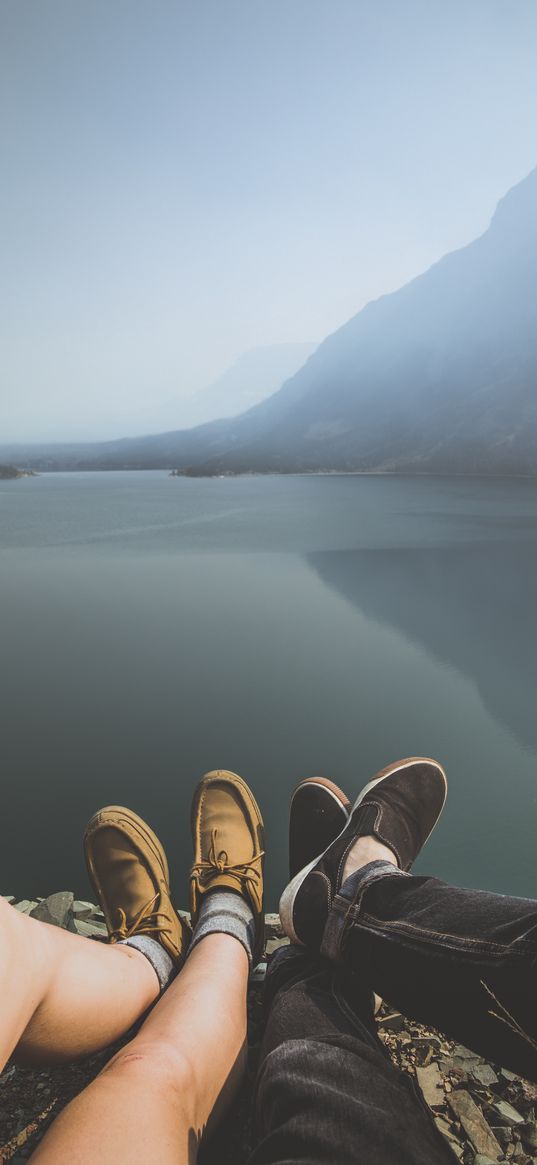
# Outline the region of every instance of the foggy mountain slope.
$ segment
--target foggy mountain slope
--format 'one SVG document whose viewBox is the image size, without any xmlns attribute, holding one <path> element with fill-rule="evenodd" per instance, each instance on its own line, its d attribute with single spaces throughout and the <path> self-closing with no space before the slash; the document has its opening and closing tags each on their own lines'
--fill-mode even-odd
<svg viewBox="0 0 537 1165">
<path fill-rule="evenodd" d="M 298 370 L 315 350 L 316 345 L 312 343 L 283 343 L 256 348 L 243 353 L 237 360 L 211 383 L 191 396 L 176 402 L 177 419 L 182 428 L 191 427 L 217 419 L 235 416 L 247 410 L 278 390 L 284 382 Z"/>
<path fill-rule="evenodd" d="M 350 469 L 444 472 L 537 473 L 537 169 L 502 200 L 486 233 L 468 246 L 449 255 L 402 289 L 369 305 L 323 343 L 305 367 L 271 399 L 243 417 L 235 432 L 235 448 L 217 461 L 219 469 Z"/>
<path fill-rule="evenodd" d="M 28 451 L 27 459 L 37 468 L 105 468 L 174 466 L 195 474 L 228 472 L 365 471 L 537 474 L 537 174 L 536 169 L 501 200 L 488 230 L 479 239 L 446 257 L 398 291 L 374 301 L 323 342 L 306 363 L 277 393 L 235 418 L 216 421 L 189 430 L 95 445 Z M 0 448 L 0 458 L 20 461 L 16 447 Z"/>
</svg>

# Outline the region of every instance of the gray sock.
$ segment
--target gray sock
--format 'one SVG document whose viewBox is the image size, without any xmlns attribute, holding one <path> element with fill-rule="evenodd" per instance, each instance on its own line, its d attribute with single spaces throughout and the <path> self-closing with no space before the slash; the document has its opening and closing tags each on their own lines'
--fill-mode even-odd
<svg viewBox="0 0 537 1165">
<path fill-rule="evenodd" d="M 171 957 L 159 942 L 146 935 L 135 935 L 129 938 L 121 940 L 118 945 L 128 945 L 140 951 L 148 960 L 154 969 L 159 981 L 161 992 L 167 987 L 170 981 L 174 976 L 175 968 Z"/>
<path fill-rule="evenodd" d="M 189 949 L 189 954 L 201 939 L 212 933 L 222 933 L 230 935 L 239 941 L 247 953 L 250 967 L 252 966 L 253 952 L 255 941 L 255 921 L 253 913 L 249 905 L 240 895 L 228 890 L 221 889 L 212 891 L 204 897 Z"/>
</svg>

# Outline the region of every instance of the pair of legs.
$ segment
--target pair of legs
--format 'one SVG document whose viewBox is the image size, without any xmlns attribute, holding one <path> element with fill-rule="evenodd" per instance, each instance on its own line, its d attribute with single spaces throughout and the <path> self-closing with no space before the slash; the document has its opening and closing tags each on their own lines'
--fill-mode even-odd
<svg viewBox="0 0 537 1165">
<path fill-rule="evenodd" d="M 216 1118 L 229 1101 L 242 1077 L 246 1046 L 246 997 L 250 963 L 262 943 L 263 829 L 261 816 L 247 785 L 233 773 L 208 773 L 195 791 L 192 808 L 194 863 L 191 870 L 190 903 L 194 934 L 176 912 L 170 898 L 168 863 L 160 842 L 148 825 L 129 810 L 113 805 L 95 815 L 87 827 L 84 843 L 89 876 L 104 912 L 109 933 L 109 944 L 93 941 L 28 918 L 0 899 L 0 1069 L 12 1053 L 19 1062 L 30 1064 L 68 1060 L 102 1049 L 126 1034 L 137 1021 L 144 1019 L 135 1036 L 112 1058 L 102 1072 L 55 1120 L 31 1159 L 44 1165 L 117 1165 L 117 1161 L 182 1165 L 196 1161 L 199 1142 L 213 1113 Z"/>
<path fill-rule="evenodd" d="M 159 1000 L 159 980 L 147 959 L 137 950 L 117 944 L 110 946 L 66 932 L 24 916 L 2 900 L 0 906 L 1 963 L 0 970 L 0 1051 L 2 1068 L 12 1052 L 21 1063 L 46 1063 L 75 1058 L 107 1046 L 125 1033 L 157 1001 L 136 1035 L 54 1122 L 31 1160 L 52 1165 L 139 1163 L 155 1160 L 164 1165 L 195 1161 L 199 1140 L 215 1106 L 225 1103 L 240 1079 L 246 1036 L 246 993 L 249 963 L 243 947 L 229 934 L 210 934 L 195 947 L 180 973 Z"/>
<path fill-rule="evenodd" d="M 413 876 L 408 872 L 439 818 L 448 787 L 442 767 L 426 758 L 410 758 L 382 770 L 359 794 L 353 809 L 339 789 L 317 791 L 319 825 L 332 812 L 335 826 L 320 855 L 299 869 L 290 859 L 292 878 L 279 903 L 283 925 L 296 945 L 277 955 L 267 978 L 269 1013 L 257 1094 L 260 1141 L 250 1165 L 346 1165 L 356 1161 L 376 1165 L 440 1165 L 456 1159 L 410 1077 L 394 1069 L 376 1035 L 373 1014 L 373 990 L 413 1019 L 435 1027 L 495 1062 L 537 1081 L 537 902 L 451 887 L 433 878 Z M 300 849 L 300 821 L 292 805 L 291 836 Z"/>
<path fill-rule="evenodd" d="M 249 1165 L 356 1165 L 452 1165 L 457 1160 L 437 1128 L 412 1078 L 394 1068 L 375 1032 L 371 987 L 410 1017 L 437 1028 L 486 1057 L 530 1079 L 537 1080 L 537 902 L 451 887 L 434 879 L 400 874 L 381 860 L 365 866 L 340 888 L 348 908 L 346 926 L 328 933 L 324 957 L 293 945 L 276 954 L 266 980 L 269 1012 L 257 1089 L 258 1144 Z"/>
<path fill-rule="evenodd" d="M 353 1161 L 442 1165 L 453 1158 L 410 1082 L 393 1068 L 375 1036 L 371 997 L 373 988 L 412 1017 L 433 1025 L 519 1073 L 537 1079 L 535 976 L 537 965 L 537 903 L 449 887 L 433 879 L 416 878 L 405 872 L 434 824 L 445 798 L 434 762 L 411 762 L 393 766 L 364 789 L 340 837 L 294 878 L 284 896 L 284 918 L 293 939 L 308 942 L 308 952 L 291 946 L 275 959 L 268 978 L 269 1014 L 257 1094 L 260 1140 L 251 1165 L 344 1165 Z M 192 1163 L 209 1118 L 230 1096 L 241 1074 L 245 1043 L 248 960 L 244 947 L 231 934 L 209 933 L 195 945 L 176 979 L 159 999 L 159 980 L 146 956 L 129 946 L 99 944 L 45 926 L 0 903 L 2 1044 L 3 1063 L 14 1047 L 18 1057 L 40 1061 L 81 1055 L 111 1043 L 154 1004 L 137 1035 L 53 1124 L 33 1158 L 42 1163 L 131 1162 Z M 215 801 L 203 790 L 207 839 L 194 866 L 195 884 L 244 892 L 258 913 L 263 902 L 253 893 L 261 851 L 238 852 L 220 784 Z M 295 833 L 301 844 L 301 862 L 310 856 L 303 848 L 313 818 L 305 805 Z M 156 924 L 150 913 L 146 930 Z"/>
</svg>

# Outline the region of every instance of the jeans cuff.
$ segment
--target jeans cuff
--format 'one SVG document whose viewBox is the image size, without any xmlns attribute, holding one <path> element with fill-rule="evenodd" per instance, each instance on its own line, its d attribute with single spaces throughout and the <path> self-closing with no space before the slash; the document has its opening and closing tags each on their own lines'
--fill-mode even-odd
<svg viewBox="0 0 537 1165">
<path fill-rule="evenodd" d="M 344 881 L 333 901 L 324 930 L 320 952 L 322 956 L 334 962 L 342 962 L 344 939 L 350 920 L 351 909 L 353 918 L 357 915 L 365 889 L 381 878 L 388 876 L 406 877 L 410 876 L 390 862 L 376 859 L 357 870 Z"/>
</svg>

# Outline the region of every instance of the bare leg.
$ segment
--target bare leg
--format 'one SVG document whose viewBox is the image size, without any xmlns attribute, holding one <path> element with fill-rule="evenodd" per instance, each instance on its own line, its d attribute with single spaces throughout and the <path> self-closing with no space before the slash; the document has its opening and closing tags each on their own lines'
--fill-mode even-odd
<svg viewBox="0 0 537 1165">
<path fill-rule="evenodd" d="M 17 1060 L 28 1063 L 45 1062 L 80 1056 L 106 1046 L 122 1035 L 157 997 L 159 990 L 157 977 L 150 963 L 139 951 L 129 947 L 99 943 L 31 919 L 0 899 L 0 1069 L 16 1047 Z"/>
<path fill-rule="evenodd" d="M 159 1001 L 132 1042 L 119 1052 L 101 1073 L 57 1118 L 31 1160 L 42 1165 L 116 1165 L 119 1160 L 134 1165 L 155 1161 L 162 1165 L 192 1165 L 196 1160 L 199 1141 L 215 1105 L 223 1108 L 239 1083 L 243 1071 L 246 1036 L 246 998 L 248 962 L 244 949 L 232 936 L 217 933 L 206 936 L 192 952 L 180 974 Z"/>
</svg>

